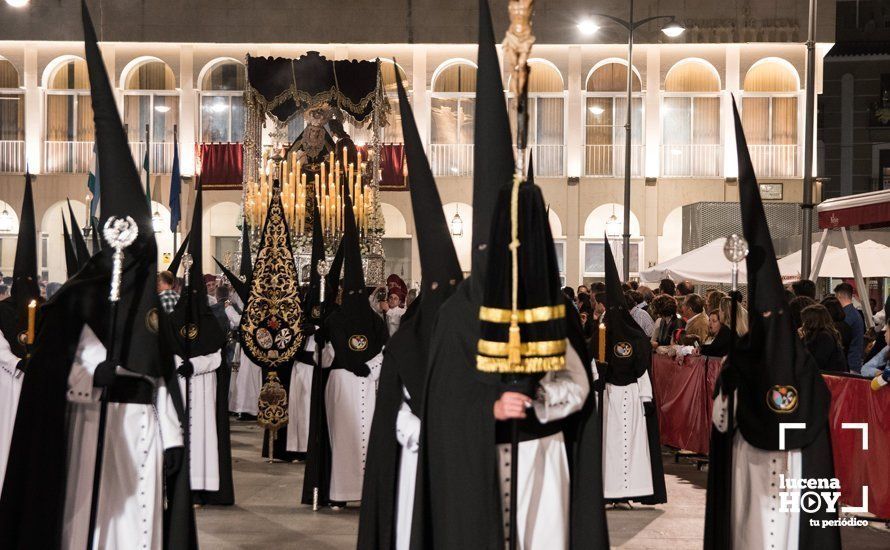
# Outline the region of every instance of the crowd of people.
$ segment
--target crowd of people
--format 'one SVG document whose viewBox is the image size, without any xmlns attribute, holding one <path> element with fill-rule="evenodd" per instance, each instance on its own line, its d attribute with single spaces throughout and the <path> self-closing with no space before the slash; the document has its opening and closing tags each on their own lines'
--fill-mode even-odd
<svg viewBox="0 0 890 550">
<path fill-rule="evenodd" d="M 890 299 L 879 309 L 875 298 L 869 298 L 873 317 L 873 327 L 867 329 L 863 310 L 851 284 L 843 281 L 817 302 L 817 285 L 810 280 L 801 280 L 788 285 L 785 290 L 791 315 L 800 337 L 823 371 L 853 373 L 872 378 L 888 367 L 888 345 L 890 333 L 887 329 L 886 314 Z M 658 354 L 674 356 L 697 355 L 722 358 L 729 353 L 732 300 L 728 293 L 716 288 L 706 288 L 702 294 L 696 293 L 693 282 L 663 279 L 655 289 L 635 281 L 623 284 L 625 303 L 633 318 L 650 339 L 653 350 Z M 562 289 L 579 311 L 588 348 L 594 357 L 598 356 L 599 333 L 606 302 L 604 283 L 599 282 L 588 285 Z M 748 315 L 743 297 L 737 305 L 736 332 L 740 338 L 748 332 Z"/>
</svg>

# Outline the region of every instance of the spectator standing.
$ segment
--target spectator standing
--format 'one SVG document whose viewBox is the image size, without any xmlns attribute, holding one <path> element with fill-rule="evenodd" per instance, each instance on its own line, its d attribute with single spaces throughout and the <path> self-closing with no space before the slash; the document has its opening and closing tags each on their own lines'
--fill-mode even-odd
<svg viewBox="0 0 890 550">
<path fill-rule="evenodd" d="M 157 290 L 161 306 L 165 313 L 172 313 L 180 297 L 179 293 L 174 290 L 175 278 L 171 272 L 167 271 L 163 271 L 158 274 L 157 281 Z"/>
<path fill-rule="evenodd" d="M 739 337 L 744 336 L 748 331 L 748 326 L 747 311 L 740 302 L 738 303 L 736 317 L 736 332 Z M 720 303 L 719 314 L 720 322 L 731 328 L 731 303 L 732 301 L 730 296 L 724 296 Z"/>
<path fill-rule="evenodd" d="M 674 283 L 671 279 L 661 279 L 659 286 L 659 294 L 670 296 L 674 296 L 676 293 L 676 287 Z"/>
<path fill-rule="evenodd" d="M 720 321 L 719 311 L 715 309 L 708 314 L 708 338 L 703 345 L 699 346 L 699 354 L 711 357 L 721 357 L 725 356 L 729 353 L 731 330 Z"/>
<path fill-rule="evenodd" d="M 861 374 L 866 377 L 873 378 L 881 373 L 890 366 L 890 330 L 885 330 L 884 335 L 884 346 L 866 363 L 862 366 Z"/>
<path fill-rule="evenodd" d="M 842 306 L 835 296 L 828 296 L 822 300 L 821 304 L 826 307 L 836 329 L 840 335 L 845 357 L 848 353 L 852 337 L 852 329 L 845 321 L 845 314 Z"/>
<path fill-rule="evenodd" d="M 686 321 L 686 327 L 685 332 L 686 336 L 691 336 L 697 338 L 700 345 L 708 339 L 708 318 L 704 311 L 704 302 L 700 295 L 692 293 L 686 296 L 683 302 L 683 307 L 681 310 L 681 315 Z"/>
<path fill-rule="evenodd" d="M 678 296 L 688 296 L 694 293 L 694 285 L 689 281 L 683 281 L 676 285 L 676 292 Z"/>
<path fill-rule="evenodd" d="M 654 348 L 660 346 L 664 346 L 673 344 L 673 333 L 682 326 L 680 319 L 677 316 L 677 304 L 675 299 L 671 295 L 661 294 L 654 299 L 651 305 L 652 312 L 657 316 L 653 328 L 653 333 L 650 339 Z"/>
<path fill-rule="evenodd" d="M 651 339 L 654 328 L 654 321 L 647 311 L 643 310 L 641 305 L 645 305 L 642 295 L 639 291 L 632 291 L 626 293 L 628 304 L 630 314 L 647 336 Z"/>
<path fill-rule="evenodd" d="M 801 312 L 807 307 L 817 304 L 817 302 L 807 296 L 798 296 L 789 302 L 789 309 L 794 327 L 797 328 L 801 327 Z"/>
<path fill-rule="evenodd" d="M 802 296 L 809 298 L 815 301 L 816 297 L 816 286 L 814 282 L 806 279 L 798 280 L 791 284 L 792 290 L 795 296 L 799 297 Z"/>
<path fill-rule="evenodd" d="M 849 348 L 847 351 L 847 360 L 850 372 L 860 373 L 862 366 L 862 362 L 864 351 L 864 338 L 865 328 L 863 320 L 859 312 L 852 303 L 853 297 L 853 287 L 848 283 L 841 283 L 834 288 L 835 294 L 843 309 L 845 315 L 844 322 L 851 327 L 852 335 Z"/>
<path fill-rule="evenodd" d="M 815 303 L 804 308 L 800 313 L 801 321 L 799 332 L 807 349 L 816 361 L 819 369 L 823 371 L 847 372 L 847 359 L 844 353 L 841 338 L 827 309 L 822 304 Z"/>
</svg>

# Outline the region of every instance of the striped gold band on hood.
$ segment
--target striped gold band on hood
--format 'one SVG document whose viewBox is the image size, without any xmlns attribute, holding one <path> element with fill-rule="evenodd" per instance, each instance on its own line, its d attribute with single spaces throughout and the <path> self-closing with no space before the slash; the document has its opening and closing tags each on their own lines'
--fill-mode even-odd
<svg viewBox="0 0 890 550">
<path fill-rule="evenodd" d="M 518 310 L 515 312 L 518 316 L 518 322 L 525 324 L 550 321 L 565 318 L 565 304 L 550 306 L 543 306 L 530 309 Z M 514 312 L 510 309 L 504 309 L 488 307 L 484 306 L 480 308 L 479 317 L 481 321 L 506 324 L 511 322 Z"/>
<path fill-rule="evenodd" d="M 524 357 L 531 356 L 549 356 L 560 355 L 564 356 L 566 351 L 566 340 L 550 340 L 548 341 L 540 341 L 522 342 L 520 348 L 521 355 Z M 506 342 L 500 342 L 481 339 L 478 342 L 478 353 L 481 355 L 495 357 L 507 357 L 509 344 Z"/>
</svg>

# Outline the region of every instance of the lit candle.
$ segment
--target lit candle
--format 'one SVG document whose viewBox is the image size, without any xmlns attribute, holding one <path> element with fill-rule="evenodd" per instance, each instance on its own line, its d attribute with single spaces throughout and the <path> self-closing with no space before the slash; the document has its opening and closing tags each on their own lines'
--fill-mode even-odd
<svg viewBox="0 0 890 550">
<path fill-rule="evenodd" d="M 325 184 L 327 180 L 326 175 L 326 166 L 324 162 L 322 162 L 321 165 L 321 172 L 320 170 L 321 177 L 321 181 Z"/>
<path fill-rule="evenodd" d="M 335 155 L 333 149 L 330 153 L 329 157 L 330 161 L 329 161 L 331 166 L 334 166 L 335 160 Z"/>
<path fill-rule="evenodd" d="M 597 360 L 600 362 L 605 362 L 606 358 L 606 326 L 602 323 L 599 324 L 598 339 L 598 354 Z"/>
<path fill-rule="evenodd" d="M 30 345 L 34 343 L 36 327 L 36 314 L 37 304 L 36 300 L 31 300 L 28 306 L 28 324 L 26 340 L 27 344 Z"/>
<path fill-rule="evenodd" d="M 345 145 L 342 149 L 342 157 L 343 167 L 347 166 L 348 161 L 347 154 L 347 148 Z"/>
</svg>

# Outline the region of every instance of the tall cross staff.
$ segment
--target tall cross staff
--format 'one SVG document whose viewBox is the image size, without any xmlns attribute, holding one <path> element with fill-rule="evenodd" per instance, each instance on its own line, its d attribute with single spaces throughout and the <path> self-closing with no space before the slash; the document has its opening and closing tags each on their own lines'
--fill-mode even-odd
<svg viewBox="0 0 890 550">
<path fill-rule="evenodd" d="M 736 368 L 733 363 L 737 337 L 737 327 L 738 305 L 740 294 L 738 290 L 739 263 L 745 260 L 749 252 L 748 242 L 741 236 L 737 234 L 731 234 L 726 240 L 724 247 L 724 256 L 732 263 L 731 270 L 732 289 L 730 295 L 731 302 L 730 315 L 730 343 L 727 361 L 729 368 Z M 734 387 L 728 391 L 728 425 L 731 429 L 734 424 L 734 391 Z"/>
<path fill-rule="evenodd" d="M 514 95 L 517 110 L 516 125 L 517 130 L 516 141 L 518 150 L 515 168 L 512 197 L 511 218 L 516 219 L 518 204 L 518 185 L 525 175 L 525 161 L 528 142 L 528 78 L 530 70 L 527 62 L 535 39 L 531 27 L 531 20 L 534 9 L 534 0 L 511 0 L 508 5 L 510 25 L 503 43 L 505 59 L 512 72 L 511 91 Z M 519 535 L 517 523 L 518 493 L 518 463 L 519 425 L 517 419 L 512 419 L 510 423 L 511 433 L 510 452 L 510 494 L 508 548 L 514 550 L 518 547 L 517 539 Z M 510 327 L 510 362 L 518 364 L 521 360 L 520 353 L 520 333 L 517 310 L 518 296 L 518 249 L 520 245 L 516 223 L 514 222 L 510 247 L 512 262 L 512 302 L 513 316 Z M 516 372 L 503 375 L 508 384 L 518 384 L 526 375 Z"/>
<path fill-rule="evenodd" d="M 97 520 L 106 429 L 109 393 L 109 387 L 113 381 L 119 361 L 115 330 L 123 267 L 124 250 L 135 242 L 138 235 L 138 226 L 131 216 L 123 218 L 113 217 L 109 218 L 103 228 L 103 236 L 110 247 L 114 249 L 112 257 L 112 275 L 109 294 L 110 308 L 110 331 L 106 358 L 97 368 L 94 374 L 94 386 L 101 388 L 100 410 L 90 512 L 87 545 L 87 550 L 93 550 Z"/>
<path fill-rule="evenodd" d="M 325 298 L 326 287 L 325 289 L 326 278 L 331 268 L 330 264 L 323 258 L 317 264 L 316 269 L 320 277 L 320 288 L 319 299 L 323 309 Z M 313 511 L 318 511 L 319 507 L 319 485 L 326 476 L 319 475 L 316 468 L 315 484 L 313 487 L 313 504 L 312 502 Z M 316 339 L 316 367 L 320 372 L 322 361 L 322 340 L 320 337 L 320 331 L 316 331 L 315 337 Z M 315 430 L 316 436 L 318 436 L 318 430 Z M 319 465 L 325 461 L 318 461 Z M 319 401 L 315 400 L 316 404 Z"/>
<path fill-rule="evenodd" d="M 182 262 L 184 273 L 184 292 L 186 303 L 186 307 L 185 318 L 182 333 L 184 349 L 183 366 L 187 365 L 190 361 L 190 347 L 192 322 L 191 311 L 190 270 L 193 264 L 193 257 L 188 251 L 183 255 Z M 186 427 L 184 431 L 187 462 L 190 468 L 190 463 L 191 415 L 191 373 L 187 367 L 184 378 L 185 380 L 185 405 Z"/>
</svg>

